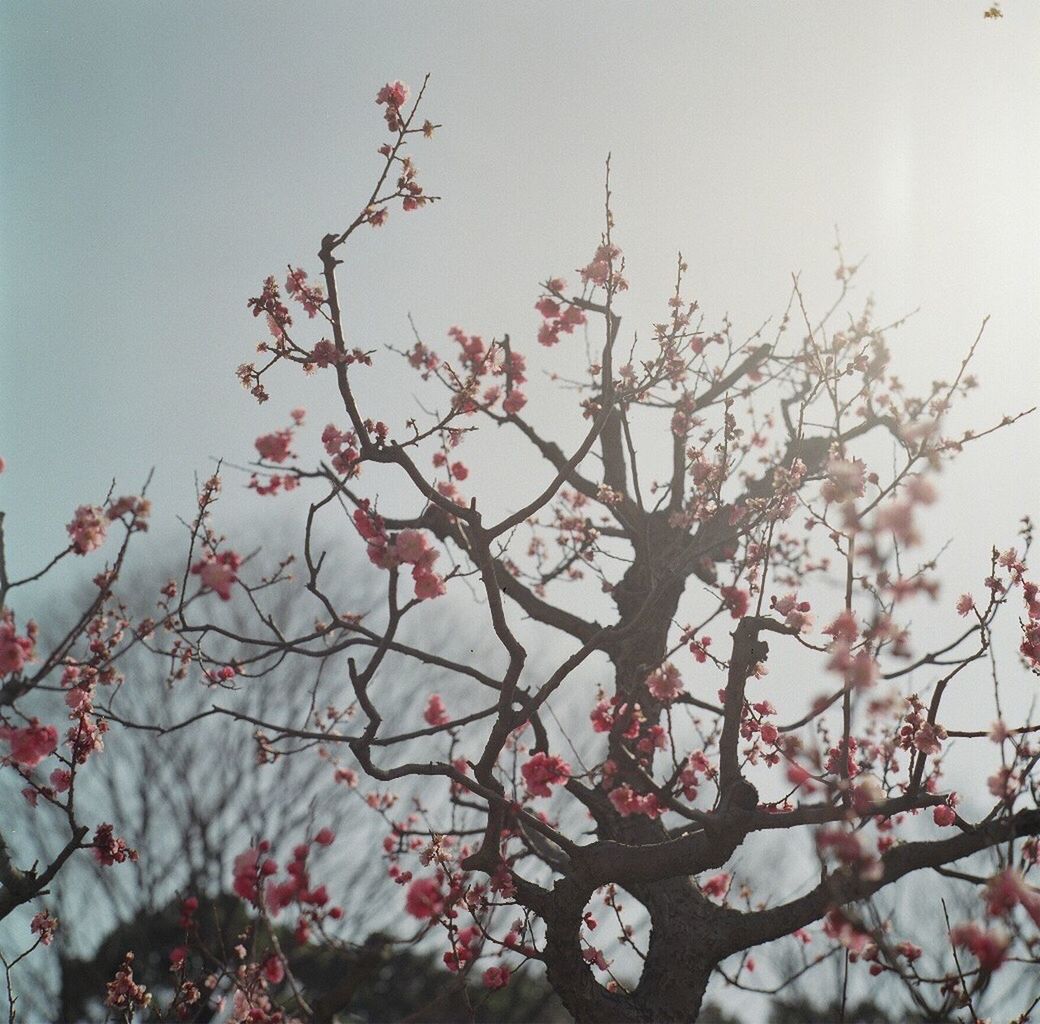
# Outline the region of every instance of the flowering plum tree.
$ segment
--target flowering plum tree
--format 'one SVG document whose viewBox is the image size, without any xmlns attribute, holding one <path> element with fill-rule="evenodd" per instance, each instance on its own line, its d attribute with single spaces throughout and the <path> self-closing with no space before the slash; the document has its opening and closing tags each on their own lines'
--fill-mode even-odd
<svg viewBox="0 0 1040 1024">
<path fill-rule="evenodd" d="M 305 457 L 305 412 L 255 442 L 260 459 L 248 485 L 267 501 L 297 489 L 306 495 L 300 575 L 317 619 L 306 631 L 289 633 L 263 607 L 259 592 L 288 576 L 287 560 L 259 578 L 212 522 L 221 476 L 202 486 L 183 582 L 168 590 L 166 654 L 182 676 L 199 669 L 207 686 L 233 688 L 287 663 L 338 665 L 335 703 L 315 704 L 304 723 L 220 711 L 253 725 L 262 761 L 317 752 L 388 824 L 382 852 L 406 913 L 441 944 L 446 968 L 498 990 L 527 962 L 537 962 L 577 1021 L 696 1021 L 713 975 L 748 987 L 756 949 L 783 940 L 803 949 L 805 972 L 834 955 L 901 986 L 932 1020 L 963 1009 L 973 1017 L 997 974 L 1037 960 L 1040 894 L 1028 880 L 1038 860 L 1034 730 L 1027 714 L 968 731 L 947 726 L 950 704 L 987 671 L 999 704 L 998 661 L 1040 669 L 1040 596 L 1025 564 L 1033 534 L 1027 520 L 1017 547 L 989 551 L 975 591 L 941 603 L 947 634 L 914 633 L 911 610 L 939 595 L 934 560 L 912 561 L 937 493 L 933 477 L 964 448 L 1019 417 L 954 432 L 950 411 L 976 384 L 969 370 L 982 330 L 949 376 L 915 393 L 895 375 L 888 341 L 901 323 L 875 324 L 871 305 L 838 325 L 855 269 L 839 255 L 837 302 L 821 319 L 809 315 L 797 277 L 781 322 L 738 340 L 728 320 L 713 328 L 685 293 L 683 258 L 648 339 L 622 334 L 626 265 L 614 226 L 608 171 L 602 236 L 572 282 L 550 275 L 532 298 L 531 347 L 505 333 L 491 341 L 454 326 L 445 350 L 423 341 L 381 357 L 352 340 L 341 271 L 344 250 L 394 215 L 436 202 L 419 181 L 410 146 L 436 130 L 400 81 L 377 93 L 389 132 L 375 186 L 353 220 L 322 238 L 316 268 L 269 276 L 248 305 L 269 334 L 237 376 L 259 403 L 269 400 L 275 369 L 292 364 L 335 390 L 342 413 L 320 435 L 326 459 Z M 274 837 L 260 837 L 235 860 L 233 890 L 262 916 L 298 913 L 297 939 L 322 933 L 351 895 L 311 881 L 311 862 L 334 835 L 323 829 L 283 857 Z M 973 910 L 959 918 L 930 907 L 926 970 L 920 946 L 872 912 L 873 900 L 936 871 L 973 894 Z M 552 438 L 525 412 L 535 352 L 578 407 L 579 436 Z M 328 529 L 350 538 L 384 576 L 385 604 L 360 613 L 325 541 Z M 372 362 L 397 358 L 420 387 L 442 394 L 443 412 L 375 408 Z M 472 459 L 487 427 L 505 444 L 529 447 L 536 470 L 511 452 L 513 490 L 481 493 Z M 438 607 L 478 606 L 491 648 L 477 664 L 443 639 Z M 283 1020 L 265 993 L 283 975 L 267 960 L 239 973 L 237 1019 Z M 31 720 L 7 731 L 11 763 L 28 773 L 56 750 L 57 735 Z M 753 840 L 792 875 L 794 886 L 735 879 L 734 856 Z M 978 792 L 953 792 L 946 782 L 953 753 L 993 764 Z M 615 968 L 602 938 L 604 910 L 639 963 L 637 979 Z M 584 336 L 589 357 L 582 377 L 556 375 L 551 360 Z M 228 629 L 217 614 L 222 602 L 242 602 L 256 613 L 254 630 Z M 31 638 L 18 638 L 11 619 L 4 664 L 15 688 Z M 403 699 L 393 680 L 401 663 L 419 665 L 420 690 Z M 285 1013 L 314 1018 L 304 993 L 295 990 Z M 73 545 L 93 543 L 87 515 Z M 401 787 L 412 787 L 412 807 L 397 811 Z M 625 921 L 636 903 L 650 926 Z"/>
</svg>

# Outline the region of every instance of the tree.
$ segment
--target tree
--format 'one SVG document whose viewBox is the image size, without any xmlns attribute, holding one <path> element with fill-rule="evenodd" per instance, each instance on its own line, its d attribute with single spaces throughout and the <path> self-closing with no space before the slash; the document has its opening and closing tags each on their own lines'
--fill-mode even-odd
<svg viewBox="0 0 1040 1024">
<path fill-rule="evenodd" d="M 899 987 L 923 1018 L 942 1019 L 997 996 L 999 979 L 1037 960 L 1040 895 L 1027 879 L 1038 859 L 1034 729 L 1027 714 L 969 730 L 943 726 L 952 702 L 987 671 L 1000 708 L 998 665 L 1015 658 L 1025 673 L 1040 669 L 1040 598 L 1026 566 L 1033 530 L 1025 520 L 1019 545 L 986 553 L 977 591 L 939 606 L 943 633 L 910 629 L 913 612 L 939 594 L 934 558 L 911 562 L 937 496 L 933 476 L 965 447 L 1016 421 L 1017 415 L 967 431 L 951 427 L 958 402 L 976 386 L 969 369 L 982 328 L 949 378 L 915 391 L 896 377 L 888 340 L 903 323 L 874 324 L 871 305 L 838 326 L 856 270 L 839 252 L 837 301 L 821 318 L 811 317 L 796 277 L 783 319 L 740 340 L 728 319 L 714 329 L 685 294 L 681 255 L 665 312 L 647 340 L 622 336 L 625 261 L 615 233 L 608 161 L 603 234 L 575 289 L 549 276 L 535 304 L 546 364 L 584 422 L 577 437 L 550 438 L 525 411 L 529 353 L 506 333 L 491 342 L 453 326 L 451 357 L 417 337 L 396 355 L 425 391 L 416 408 L 376 410 L 372 363 L 391 359 L 353 343 L 341 271 L 344 252 L 399 208 L 413 212 L 436 200 L 421 185 L 408 147 L 437 131 L 400 81 L 378 91 L 389 133 L 375 185 L 356 217 L 321 239 L 317 277 L 290 265 L 283 289 L 273 274 L 248 305 L 269 330 L 259 360 L 237 368 L 243 386 L 264 403 L 274 368 L 292 363 L 335 389 L 344 417 L 320 435 L 327 459 L 314 464 L 297 454 L 306 414 L 255 442 L 260 459 L 249 484 L 265 501 L 305 493 L 299 575 L 316 621 L 297 631 L 265 606 L 266 594 L 289 580 L 291 560 L 246 559 L 214 526 L 221 474 L 201 486 L 184 573 L 164 590 L 163 629 L 137 626 L 135 636 L 172 665 L 172 674 L 228 689 L 274 673 L 320 670 L 305 716 L 260 716 L 223 703 L 217 713 L 251 725 L 264 762 L 318 752 L 336 772 L 359 770 L 369 781 L 368 802 L 388 823 L 382 852 L 420 939 L 437 938 L 448 970 L 497 991 L 527 964 L 537 964 L 576 1021 L 696 1021 L 712 977 L 749 988 L 758 946 L 806 946 L 787 981 L 832 961 Z M 193 909 L 185 911 L 174 1008 L 187 1013 L 221 982 L 235 992 L 235 1019 L 320 1018 L 296 980 L 272 1003 L 286 963 L 272 918 L 295 913 L 300 944 L 331 928 L 330 891 L 311 880 L 313 856 L 335 836 L 325 828 L 284 853 L 289 837 L 258 837 L 235 858 L 233 886 L 273 945 L 223 958 L 200 942 Z M 935 871 L 951 891 L 969 886 L 978 909 L 959 919 L 933 899 L 921 946 L 886 924 L 882 901 Z M 353 571 L 343 570 L 344 536 L 363 547 L 386 588 L 383 606 L 358 608 Z M 994 769 L 978 792 L 954 793 L 944 783 L 953 755 L 977 746 Z M 437 612 L 439 598 L 454 610 L 479 610 L 491 651 L 458 642 Z M 473 491 L 464 450 L 511 467 L 508 493 Z M 736 880 L 733 860 L 757 842 L 771 860 L 771 877 Z M 590 357 L 580 377 L 552 371 L 552 359 L 584 333 Z M 108 1001 L 128 1015 L 145 1003 L 128 962 Z M 12 762 L 24 773 L 55 752 L 56 738 L 19 762 L 25 727 L 8 726 Z M 254 612 L 252 628 L 230 628 L 215 599 Z M 535 480 L 515 445 L 529 446 L 543 466 Z M 420 685 L 402 686 L 402 665 L 420 668 Z M 618 926 L 617 960 L 598 936 Z M 802 711 L 783 719 L 776 708 L 802 702 Z"/>
</svg>

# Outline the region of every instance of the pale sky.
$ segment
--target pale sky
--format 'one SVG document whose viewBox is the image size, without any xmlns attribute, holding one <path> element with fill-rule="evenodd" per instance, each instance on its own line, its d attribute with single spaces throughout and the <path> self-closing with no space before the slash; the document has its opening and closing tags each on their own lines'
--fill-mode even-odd
<svg viewBox="0 0 1040 1024">
<path fill-rule="evenodd" d="M 281 425 L 292 405 L 306 404 L 318 419 L 334 414 L 329 387 L 283 375 L 270 403 L 258 410 L 232 376 L 261 335 L 244 305 L 262 278 L 292 262 L 313 269 L 320 236 L 351 217 L 370 184 L 383 131 L 373 93 L 389 77 L 416 84 L 430 71 L 427 113 L 446 127 L 415 151 L 423 182 L 446 201 L 362 237 L 344 267 L 354 338 L 370 347 L 409 342 L 408 311 L 429 340 L 441 343 L 450 324 L 532 346 L 538 281 L 586 262 L 601 228 L 603 161 L 612 151 L 617 235 L 630 264 L 626 327 L 644 330 L 661 309 L 680 247 L 691 265 L 688 288 L 713 322 L 728 310 L 739 333 L 782 310 L 791 271 L 802 270 L 809 299 L 822 308 L 833 292 L 833 226 L 839 225 L 850 259 L 866 255 L 858 293 L 876 295 L 880 320 L 922 306 L 896 352 L 913 377 L 950 374 L 985 313 L 993 316 L 978 366 L 984 389 L 975 408 L 992 415 L 1024 407 L 1039 393 L 1040 231 L 1040 6 L 1008 0 L 1003 21 L 983 21 L 981 3 L 656 4 L 6 3 L 0 10 L 0 205 L 2 334 L 0 452 L 9 464 L 0 484 L 14 566 L 27 569 L 64 542 L 63 526 L 76 503 L 99 501 L 114 475 L 121 491 L 135 489 L 153 464 L 157 528 L 191 510 L 193 473 L 209 473 L 212 455 L 245 462 L 257 434 Z M 963 501 L 986 472 L 986 494 L 1001 504 L 986 528 L 1007 527 L 1039 497 L 1035 473 L 1022 473 L 1037 449 L 1040 425 L 1030 422 L 961 465 L 970 486 L 947 509 L 954 522 L 975 523 Z M 411 394 L 383 394 L 371 412 L 401 411 Z M 553 395 L 531 407 L 547 425 L 562 405 Z"/>
</svg>

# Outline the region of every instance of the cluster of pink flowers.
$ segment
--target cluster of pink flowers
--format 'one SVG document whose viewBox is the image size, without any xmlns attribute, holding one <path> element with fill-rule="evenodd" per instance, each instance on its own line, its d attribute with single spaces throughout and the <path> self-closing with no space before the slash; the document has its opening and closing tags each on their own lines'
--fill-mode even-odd
<svg viewBox="0 0 1040 1024">
<path fill-rule="evenodd" d="M 399 157 L 401 168 L 397 182 L 398 192 L 403 195 L 402 204 L 402 209 L 407 212 L 422 208 L 429 200 L 424 194 L 423 188 L 416 179 L 417 170 L 410 157 L 403 157 Z"/>
<path fill-rule="evenodd" d="M 826 936 L 838 942 L 848 950 L 854 959 L 875 949 L 872 937 L 863 927 L 849 917 L 842 909 L 835 907 L 828 912 L 824 919 L 823 931 Z"/>
<path fill-rule="evenodd" d="M 113 980 L 107 983 L 106 1005 L 123 1013 L 126 1019 L 133 1019 L 139 1009 L 146 1009 L 152 1003 L 152 996 L 143 985 L 136 982 L 133 975 L 134 953 L 127 953 L 121 966 L 117 971 Z"/>
<path fill-rule="evenodd" d="M 764 720 L 768 717 L 777 714 L 777 709 L 768 699 L 750 704 L 750 709 L 757 716 L 757 720 L 750 717 L 746 705 L 742 717 L 741 735 L 749 739 L 757 732 L 766 744 L 775 745 L 779 737 L 779 731 L 776 725 Z M 776 763 L 776 755 L 768 755 L 767 763 L 772 764 Z"/>
<path fill-rule="evenodd" d="M 847 685 L 858 690 L 864 690 L 872 687 L 879 677 L 880 670 L 876 659 L 865 646 L 853 654 L 853 646 L 859 636 L 859 627 L 854 613 L 846 608 L 821 632 L 832 637 L 833 641 L 829 647 L 830 657 L 827 663 L 828 670 L 840 673 L 844 676 Z"/>
<path fill-rule="evenodd" d="M 285 866 L 288 878 L 280 882 L 272 882 L 267 885 L 265 892 L 266 905 L 272 915 L 276 915 L 283 909 L 295 903 L 317 907 L 322 907 L 328 903 L 329 896 L 325 885 L 312 886 L 306 862 L 310 852 L 310 844 L 303 843 L 293 847 L 293 859 Z M 318 845 L 328 845 L 335 839 L 331 830 L 323 830 L 315 838 L 316 843 L 319 837 L 326 841 Z"/>
<path fill-rule="evenodd" d="M 443 954 L 443 961 L 449 973 L 458 973 L 464 968 L 466 964 L 476 959 L 480 954 L 483 943 L 483 935 L 479 927 L 471 925 L 451 934 L 451 948 Z"/>
<path fill-rule="evenodd" d="M 19 728 L 6 725 L 0 726 L 0 739 L 10 744 L 9 761 L 25 769 L 33 769 L 58 748 L 58 732 L 54 726 L 41 724 L 37 718 L 33 717 L 27 726 Z"/>
<path fill-rule="evenodd" d="M 688 757 L 680 773 L 679 780 L 683 790 L 684 797 L 692 803 L 697 797 L 702 775 L 712 778 L 717 774 L 704 751 L 694 751 Z"/>
<path fill-rule="evenodd" d="M 724 586 L 720 588 L 720 595 L 726 608 L 730 611 L 732 618 L 739 619 L 745 616 L 749 610 L 750 596 L 747 590 L 734 586 Z"/>
<path fill-rule="evenodd" d="M 254 443 L 261 459 L 279 464 L 294 456 L 290 446 L 294 437 L 291 429 L 286 428 L 269 434 L 259 436 Z"/>
<path fill-rule="evenodd" d="M 561 334 L 572 334 L 575 328 L 586 323 L 585 313 L 578 307 L 569 303 L 561 306 L 559 299 L 544 295 L 535 305 L 536 310 L 540 313 L 544 321 L 538 330 L 538 342 L 545 347 L 552 347 L 559 342 Z M 565 282 L 559 279 L 553 279 L 548 283 L 551 290 L 557 295 L 566 287 Z"/>
<path fill-rule="evenodd" d="M 490 990 L 496 990 L 508 986 L 511 975 L 510 969 L 506 966 L 500 965 L 490 967 L 485 970 L 482 976 L 482 983 L 484 987 Z"/>
<path fill-rule="evenodd" d="M 39 936 L 39 941 L 45 946 L 50 945 L 59 925 L 58 919 L 52 916 L 46 909 L 34 915 L 30 924 L 31 932 Z"/>
<path fill-rule="evenodd" d="M 378 91 L 376 99 L 377 105 L 386 106 L 384 116 L 390 132 L 400 132 L 403 128 L 403 122 L 401 111 L 409 96 L 409 86 L 398 80 L 391 83 L 387 83 Z"/>
<path fill-rule="evenodd" d="M 860 459 L 845 459 L 833 453 L 827 464 L 827 475 L 821 487 L 821 495 L 827 503 L 845 503 L 864 495 L 867 477 L 865 464 Z"/>
<path fill-rule="evenodd" d="M 704 894 L 720 900 L 725 898 L 729 890 L 731 876 L 727 873 L 720 873 L 710 878 L 699 886 Z"/>
<path fill-rule="evenodd" d="M 539 752 L 532 755 L 522 767 L 521 772 L 529 795 L 535 797 L 548 797 L 552 795 L 550 786 L 566 784 L 571 774 L 570 765 L 559 756 Z"/>
<path fill-rule="evenodd" d="M 448 723 L 451 719 L 446 707 L 442 699 L 439 694 L 434 694 L 429 697 L 424 713 L 424 719 L 431 726 L 442 726 Z"/>
<path fill-rule="evenodd" d="M 21 671 L 27 662 L 32 661 L 37 634 L 37 627 L 34 621 L 27 623 L 25 635 L 18 635 L 13 612 L 5 608 L 0 619 L 0 676 Z"/>
<path fill-rule="evenodd" d="M 262 482 L 256 474 L 252 475 L 248 484 L 248 488 L 253 490 L 260 496 L 268 496 L 276 494 L 283 490 L 290 492 L 296 489 L 299 483 L 298 477 L 288 472 L 287 474 L 272 474 Z"/>
<path fill-rule="evenodd" d="M 522 354 L 512 349 L 507 352 L 499 346 L 487 347 L 480 335 L 467 335 L 459 326 L 452 326 L 447 334 L 459 345 L 461 362 L 472 377 L 456 394 L 456 406 L 465 414 L 475 413 L 478 408 L 477 390 L 479 381 L 487 376 L 498 377 L 504 376 L 506 381 L 505 396 L 502 387 L 496 384 L 489 385 L 480 397 L 484 405 L 490 408 L 501 399 L 503 412 L 513 416 L 526 404 L 526 398 L 521 389 L 526 380 L 526 360 Z M 424 376 L 428 376 L 430 359 L 437 359 L 418 343 L 408 359 L 413 366 L 424 367 Z"/>
<path fill-rule="evenodd" d="M 950 931 L 950 939 L 956 945 L 967 950 L 978 960 L 980 968 L 987 972 L 993 972 L 1004 963 L 1011 938 L 1001 929 L 988 930 L 975 921 L 954 926 Z"/>
<path fill-rule="evenodd" d="M 617 811 L 624 817 L 640 815 L 654 819 L 660 816 L 664 809 L 660 804 L 655 794 L 641 794 L 627 784 L 622 784 L 610 790 L 609 799 Z"/>
<path fill-rule="evenodd" d="M 107 531 L 107 519 L 103 509 L 97 506 L 81 505 L 76 509 L 73 520 L 66 527 L 71 540 L 73 550 L 79 555 L 85 555 L 98 548 L 103 544 Z"/>
<path fill-rule="evenodd" d="M 265 461 L 280 464 L 297 457 L 292 449 L 295 428 L 302 425 L 306 414 L 304 409 L 299 408 L 291 410 L 292 425 L 273 432 L 257 437 L 254 443 L 260 458 Z M 251 477 L 248 487 L 261 496 L 273 495 L 282 490 L 291 491 L 297 487 L 299 482 L 297 477 L 291 473 L 268 475 L 263 483 L 255 472 Z"/>
<path fill-rule="evenodd" d="M 1035 583 L 1028 581 L 1023 581 L 1023 595 L 1027 610 L 1028 619 L 1022 625 L 1022 640 L 1019 651 L 1033 670 L 1040 669 L 1040 598 L 1038 594 L 1040 587 Z"/>
<path fill-rule="evenodd" d="M 933 810 L 933 820 L 935 824 L 941 827 L 948 827 L 953 826 L 956 822 L 956 811 L 951 797 L 950 802 L 936 806 Z"/>
<path fill-rule="evenodd" d="M 607 733 L 617 727 L 622 738 L 633 739 L 639 736 L 645 717 L 638 703 L 629 703 L 617 695 L 611 698 L 601 697 L 590 714 L 594 732 Z"/>
<path fill-rule="evenodd" d="M 281 300 L 278 283 L 273 276 L 268 276 L 263 283 L 261 295 L 248 299 L 247 306 L 252 309 L 254 318 L 264 314 L 271 334 L 276 340 L 284 337 L 286 327 L 291 326 L 293 321 L 288 309 Z"/>
<path fill-rule="evenodd" d="M 926 755 L 935 755 L 940 752 L 942 742 L 948 738 L 945 728 L 938 724 L 928 721 L 928 712 L 916 694 L 912 694 L 906 701 L 907 711 L 904 717 L 904 722 L 899 731 L 897 742 L 904 749 L 915 749 Z"/>
<path fill-rule="evenodd" d="M 357 437 L 352 431 L 342 432 L 332 424 L 328 424 L 322 433 L 321 440 L 326 452 L 332 459 L 332 465 L 335 471 L 348 478 L 356 475 L 359 469 L 359 453 L 357 447 Z"/>
<path fill-rule="evenodd" d="M 775 596 L 771 597 L 771 607 L 779 614 L 784 617 L 785 624 L 801 633 L 807 632 L 811 629 L 814 620 L 811 611 L 811 604 L 807 601 L 799 601 L 797 593 L 790 593 L 780 598 Z"/>
<path fill-rule="evenodd" d="M 326 299 L 320 286 L 307 284 L 307 274 L 302 268 L 298 267 L 289 271 L 286 282 L 286 291 L 300 303 L 309 317 L 314 319 Z"/>
<path fill-rule="evenodd" d="M 614 291 L 622 291 L 627 289 L 628 285 L 627 281 L 616 267 L 623 265 L 620 248 L 615 245 L 602 244 L 597 249 L 591 262 L 586 266 L 578 270 L 583 283 L 605 288 L 609 286 Z"/>
<path fill-rule="evenodd" d="M 232 868 L 233 876 L 233 891 L 242 899 L 253 904 L 259 900 L 259 888 L 261 879 L 277 873 L 277 865 L 275 861 L 265 856 L 270 850 L 270 842 L 263 840 L 255 846 L 248 849 L 235 857 Z"/>
<path fill-rule="evenodd" d="M 242 563 L 241 557 L 232 550 L 218 553 L 209 552 L 191 567 L 192 574 L 198 575 L 203 586 L 214 591 L 225 601 L 230 600 L 232 587 L 238 580 L 237 571 Z"/>
<path fill-rule="evenodd" d="M 138 852 L 131 848 L 123 838 L 115 836 L 113 826 L 107 823 L 103 823 L 97 827 L 91 844 L 95 858 L 100 865 L 109 866 L 129 860 L 135 863 L 138 859 Z"/>
<path fill-rule="evenodd" d="M 309 939 L 312 925 L 320 924 L 328 919 L 339 920 L 344 915 L 340 906 L 328 906 L 329 896 L 326 885 L 312 885 L 307 862 L 313 846 L 330 846 L 335 840 L 335 834 L 331 828 L 323 827 L 316 833 L 311 842 L 300 843 L 293 848 L 292 858 L 286 865 L 286 878 L 281 881 L 274 881 L 279 866 L 269 855 L 270 843 L 264 840 L 242 852 L 234 859 L 232 871 L 232 888 L 236 895 L 257 907 L 263 906 L 274 917 L 289 906 L 297 905 L 299 912 L 294 929 L 295 941 L 302 943 Z M 277 983 L 270 974 L 277 973 L 277 964 L 267 964 L 269 981 Z"/>
<path fill-rule="evenodd" d="M 666 662 L 651 674 L 646 681 L 647 688 L 654 698 L 666 704 L 673 702 L 683 691 L 683 682 L 678 668 L 670 662 Z"/>
<path fill-rule="evenodd" d="M 409 529 L 403 530 L 391 539 L 380 516 L 370 511 L 367 502 L 354 511 L 354 522 L 363 539 L 367 542 L 369 559 L 380 568 L 390 569 L 402 564 L 411 564 L 416 598 L 423 600 L 442 596 L 446 591 L 443 578 L 433 571 L 433 565 L 440 553 L 430 547 L 427 537 L 420 531 Z"/>
<path fill-rule="evenodd" d="M 984 894 L 987 914 L 992 917 L 1007 916 L 1018 906 L 1022 906 L 1035 925 L 1040 926 L 1040 892 L 1028 885 L 1020 873 L 1012 868 L 1007 868 L 991 878 L 987 884 Z"/>
<path fill-rule="evenodd" d="M 422 920 L 436 918 L 443 912 L 445 905 L 445 897 L 442 886 L 442 879 L 438 876 L 417 878 L 412 881 L 407 890 L 406 895 L 405 906 L 407 913 L 416 918 Z"/>
</svg>

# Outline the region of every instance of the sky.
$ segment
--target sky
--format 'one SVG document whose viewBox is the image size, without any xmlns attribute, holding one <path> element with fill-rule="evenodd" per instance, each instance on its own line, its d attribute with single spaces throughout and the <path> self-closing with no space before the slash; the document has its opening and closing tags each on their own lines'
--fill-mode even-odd
<svg viewBox="0 0 1040 1024">
<path fill-rule="evenodd" d="M 285 374 L 268 405 L 258 409 L 232 375 L 260 337 L 244 303 L 265 276 L 291 262 L 315 269 L 319 238 L 354 214 L 372 179 L 383 129 L 373 94 L 387 78 L 417 83 L 430 72 L 426 113 L 445 127 L 415 152 L 425 187 L 444 201 L 362 237 L 343 268 L 350 330 L 367 347 L 410 344 L 409 312 L 428 341 L 443 342 L 448 326 L 530 342 L 539 280 L 586 263 L 602 227 L 603 168 L 611 152 L 617 239 L 625 251 L 633 290 L 623 311 L 634 330 L 659 317 L 680 248 L 690 265 L 688 290 L 715 323 L 727 311 L 739 333 L 782 311 L 792 271 L 801 271 L 809 303 L 823 309 L 833 294 L 835 225 L 851 261 L 866 256 L 856 302 L 873 293 L 881 320 L 920 308 L 896 350 L 908 377 L 927 380 L 953 371 L 985 314 L 992 316 L 977 367 L 983 384 L 976 421 L 1031 405 L 1040 379 L 1036 339 L 1040 308 L 1040 8 L 1011 0 L 1001 21 L 984 21 L 979 3 L 757 4 L 248 4 L 7 3 L 0 12 L 0 236 L 0 453 L 8 463 L 0 487 L 14 569 L 34 567 L 64 542 L 64 525 L 76 504 L 100 500 L 114 477 L 119 491 L 135 490 L 151 468 L 159 533 L 191 510 L 194 474 L 209 474 L 216 456 L 244 464 L 257 434 L 282 425 L 293 405 L 334 413 L 329 390 Z M 1039 494 L 1035 475 L 1018 471 L 1036 448 L 1038 426 L 1028 422 L 967 462 L 948 514 L 964 529 L 1008 530 Z M 371 409 L 406 414 L 400 375 L 375 373 Z M 531 402 L 547 429 L 572 412 L 549 393 Z M 973 502 L 980 472 L 996 518 Z"/>
<path fill-rule="evenodd" d="M 874 295 L 880 323 L 920 310 L 892 340 L 896 363 L 913 382 L 953 376 L 985 316 L 991 317 L 974 369 L 983 384 L 963 423 L 982 427 L 1033 404 L 1040 392 L 1040 4 L 1005 0 L 1003 20 L 983 20 L 984 2 L 654 3 L 45 3 L 8 0 L 0 9 L 0 450 L 7 467 L 0 480 L 12 576 L 32 573 L 65 543 L 64 525 L 77 505 L 136 490 L 153 467 L 154 551 L 176 535 L 193 508 L 195 476 L 208 476 L 217 458 L 246 465 L 256 436 L 285 425 L 289 409 L 306 405 L 316 432 L 337 413 L 329 381 L 285 373 L 273 380 L 271 402 L 258 408 L 233 376 L 264 334 L 245 306 L 265 276 L 298 264 L 315 273 L 321 236 L 350 222 L 371 186 L 385 129 L 373 97 L 384 81 L 430 79 L 424 110 L 443 127 L 414 149 L 424 186 L 443 201 L 360 236 L 341 271 L 351 343 L 378 350 L 411 344 L 410 313 L 424 339 L 443 346 L 453 323 L 489 338 L 508 332 L 541 370 L 576 370 L 582 352 L 554 350 L 552 363 L 534 344 L 538 282 L 587 263 L 602 231 L 604 163 L 610 153 L 616 231 L 632 288 L 621 304 L 627 333 L 660 319 L 680 249 L 690 266 L 687 289 L 714 325 L 727 313 L 741 336 L 783 312 L 793 272 L 799 272 L 810 308 L 822 311 L 834 296 L 835 227 L 851 262 L 865 257 L 851 305 Z M 1019 517 L 1040 507 L 1039 415 L 972 449 L 939 481 L 943 510 L 929 526 L 929 543 L 953 542 L 946 556 L 952 594 L 985 574 L 990 544 L 1012 544 Z M 544 468 L 516 448 L 499 446 L 472 486 L 492 507 L 517 508 L 545 481 Z M 366 412 L 399 428 L 415 410 L 413 386 L 382 352 L 365 390 Z M 582 424 L 574 403 L 532 383 L 530 413 L 546 434 L 573 434 Z M 223 510 L 228 521 L 249 525 L 269 513 L 229 469 Z"/>
</svg>

